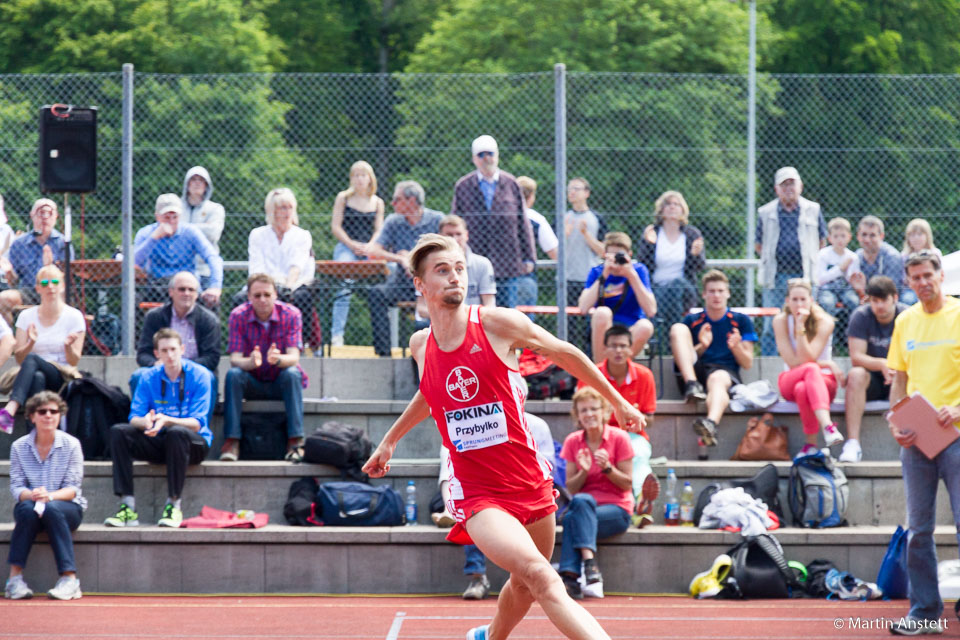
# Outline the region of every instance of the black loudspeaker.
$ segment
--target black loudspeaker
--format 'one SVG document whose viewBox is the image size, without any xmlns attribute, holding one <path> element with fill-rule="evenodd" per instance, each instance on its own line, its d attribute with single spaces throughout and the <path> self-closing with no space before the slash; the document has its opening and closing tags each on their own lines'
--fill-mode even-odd
<svg viewBox="0 0 960 640">
<path fill-rule="evenodd" d="M 84 108 L 58 104 L 40 108 L 39 137 L 40 168 L 39 172 L 41 192 L 61 192 L 88 193 L 96 190 L 96 149 L 97 107 Z"/>
</svg>

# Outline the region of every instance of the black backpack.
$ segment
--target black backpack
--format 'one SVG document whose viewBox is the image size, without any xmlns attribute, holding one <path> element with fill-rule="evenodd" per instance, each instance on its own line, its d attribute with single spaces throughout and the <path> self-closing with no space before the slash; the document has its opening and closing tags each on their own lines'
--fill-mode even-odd
<svg viewBox="0 0 960 640">
<path fill-rule="evenodd" d="M 303 477 L 293 482 L 288 492 L 288 497 L 283 509 L 283 513 L 286 520 L 290 525 L 299 526 L 321 526 L 323 523 L 317 519 L 315 503 L 316 503 L 319 485 L 316 479 L 312 477 Z"/>
<path fill-rule="evenodd" d="M 127 422 L 129 418 L 131 400 L 119 387 L 108 385 L 105 381 L 94 378 L 89 372 L 83 372 L 82 377 L 69 383 L 60 393 L 68 406 L 66 431 L 80 440 L 85 460 L 110 459 L 110 429 L 114 424 Z"/>
<path fill-rule="evenodd" d="M 794 589 L 799 596 L 803 589 L 794 572 L 789 566 L 778 541 L 773 535 L 766 533 L 755 536 L 749 536 L 726 552 L 732 559 L 731 568 L 718 597 L 739 599 L 760 598 L 788 598 L 794 595 Z"/>
<path fill-rule="evenodd" d="M 751 479 L 723 481 L 709 484 L 700 492 L 695 508 L 693 520 L 695 525 L 699 525 L 703 510 L 710 502 L 712 496 L 718 491 L 728 488 L 742 487 L 747 494 L 764 502 L 770 510 L 774 512 L 780 520 L 781 524 L 785 524 L 783 511 L 779 498 L 779 479 L 776 466 L 772 464 L 767 464 L 755 475 Z"/>
<path fill-rule="evenodd" d="M 326 422 L 305 439 L 303 461 L 309 463 L 330 465 L 339 469 L 343 478 L 365 482 L 369 478 L 360 470 L 372 453 L 373 444 L 361 428 L 337 422 Z"/>
</svg>

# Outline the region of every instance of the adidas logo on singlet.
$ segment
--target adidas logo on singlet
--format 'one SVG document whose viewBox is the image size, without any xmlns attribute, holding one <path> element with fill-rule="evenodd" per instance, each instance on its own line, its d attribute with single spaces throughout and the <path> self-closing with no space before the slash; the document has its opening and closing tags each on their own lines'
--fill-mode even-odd
<svg viewBox="0 0 960 640">
<path fill-rule="evenodd" d="M 481 346 L 480 348 L 475 342 L 469 352 L 471 355 L 478 352 L 482 351 L 482 350 Z"/>
</svg>

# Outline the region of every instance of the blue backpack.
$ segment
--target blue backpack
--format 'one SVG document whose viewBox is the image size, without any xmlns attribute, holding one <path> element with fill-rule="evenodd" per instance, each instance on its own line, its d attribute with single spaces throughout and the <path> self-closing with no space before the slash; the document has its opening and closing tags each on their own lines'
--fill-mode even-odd
<svg viewBox="0 0 960 640">
<path fill-rule="evenodd" d="M 796 458 L 791 468 L 788 489 L 788 502 L 795 527 L 816 528 L 847 526 L 845 515 L 848 506 L 849 490 L 846 477 L 842 470 L 835 465 L 833 458 L 819 451 L 812 454 Z"/>
</svg>

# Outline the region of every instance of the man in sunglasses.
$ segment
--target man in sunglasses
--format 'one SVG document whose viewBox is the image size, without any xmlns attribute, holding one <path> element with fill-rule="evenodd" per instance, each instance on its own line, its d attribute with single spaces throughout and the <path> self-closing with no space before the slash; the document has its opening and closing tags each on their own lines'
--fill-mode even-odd
<svg viewBox="0 0 960 640">
<path fill-rule="evenodd" d="M 147 273 L 152 282 L 138 289 L 140 301 L 162 301 L 169 278 L 182 271 L 196 272 L 196 260 L 198 255 L 210 268 L 209 285 L 200 297 L 207 307 L 215 308 L 219 306 L 223 279 L 223 261 L 217 251 L 200 230 L 189 224 L 181 224 L 182 206 L 181 198 L 175 194 L 168 193 L 158 196 L 155 207 L 155 222 L 138 230 L 134 242 L 134 263 Z"/>
<path fill-rule="evenodd" d="M 221 354 L 220 338 L 221 332 L 219 320 L 214 313 L 197 304 L 200 285 L 196 276 L 188 271 L 182 271 L 171 277 L 168 288 L 169 301 L 161 307 L 153 309 L 146 314 L 137 347 L 137 362 L 140 368 L 131 375 L 130 382 L 131 396 L 135 396 L 137 387 L 142 377 L 157 361 L 153 345 L 153 337 L 161 328 L 174 328 L 182 338 L 185 358 L 203 366 L 213 374 L 211 393 L 210 416 L 211 420 L 217 396 L 216 373 Z"/>
<path fill-rule="evenodd" d="M 536 255 L 532 227 L 524 211 L 524 197 L 515 176 L 499 169 L 498 142 L 490 135 L 481 135 L 472 142 L 472 157 L 476 170 L 460 178 L 455 185 L 451 213 L 459 216 L 465 220 L 470 234 L 472 251 L 491 259 L 496 277 L 498 306 L 513 307 L 517 305 L 519 289 L 525 277 L 534 270 Z"/>
<path fill-rule="evenodd" d="M 62 268 L 66 245 L 64 235 L 55 229 L 58 217 L 57 205 L 53 200 L 42 198 L 35 201 L 30 212 L 30 217 L 33 227 L 32 231 L 16 238 L 11 244 L 9 254 L 9 262 L 12 269 L 6 272 L 7 281 L 12 287 L 18 282 L 26 284 L 19 291 L 23 302 L 27 304 L 38 304 L 40 299 L 34 287 L 38 271 L 44 266 L 54 264 Z M 73 249 L 71 245 L 71 259 L 73 259 Z"/>
</svg>

